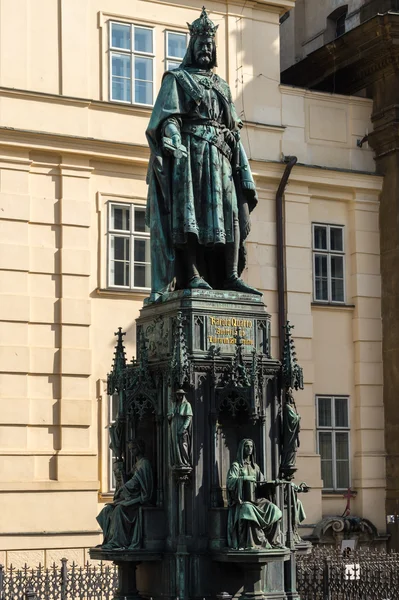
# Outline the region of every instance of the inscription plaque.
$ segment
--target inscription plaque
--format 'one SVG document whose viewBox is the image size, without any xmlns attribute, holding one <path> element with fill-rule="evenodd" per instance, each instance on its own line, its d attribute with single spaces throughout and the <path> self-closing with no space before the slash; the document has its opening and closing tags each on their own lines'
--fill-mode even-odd
<svg viewBox="0 0 399 600">
<path fill-rule="evenodd" d="M 208 347 L 212 345 L 218 346 L 229 345 L 235 345 L 236 343 L 237 328 L 240 328 L 240 335 L 242 339 L 242 345 L 250 350 L 255 346 L 254 331 L 254 321 L 255 320 L 235 317 L 219 317 L 208 315 L 207 318 L 207 337 Z"/>
</svg>

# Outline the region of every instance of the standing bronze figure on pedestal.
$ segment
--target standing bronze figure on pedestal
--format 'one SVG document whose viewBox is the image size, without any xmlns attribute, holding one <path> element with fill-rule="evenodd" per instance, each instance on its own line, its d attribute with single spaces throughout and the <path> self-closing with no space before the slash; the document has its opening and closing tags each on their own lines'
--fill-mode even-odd
<svg viewBox="0 0 399 600">
<path fill-rule="evenodd" d="M 282 404 L 280 387 L 296 389 L 301 385 L 300 371 L 295 363 L 291 344 L 285 354 L 282 386 L 281 363 L 271 356 L 271 319 L 259 292 L 240 279 L 245 265 L 245 242 L 250 232 L 250 214 L 258 202 L 249 162 L 240 139 L 241 122 L 235 110 L 229 85 L 213 71 L 216 64 L 216 27 L 205 10 L 189 27 L 190 42 L 180 67 L 165 73 L 146 133 L 151 152 L 148 174 L 147 224 L 151 235 L 152 290 L 136 322 L 136 359 L 127 363 L 120 329 L 113 367 L 108 377 L 107 394 L 119 393 L 118 415 L 109 435 L 121 486 L 97 518 L 104 532 L 104 546 L 90 550 L 93 559 L 115 561 L 119 570 L 119 586 L 114 600 L 140 600 L 144 597 L 164 600 L 224 597 L 222 590 L 241 600 L 299 600 L 295 586 L 295 554 L 300 543 L 298 528 L 305 515 L 296 493 L 307 490 L 292 483 L 298 440 L 299 417 L 288 396 Z M 126 440 L 144 438 L 154 474 L 154 495 L 151 465 L 136 440 L 136 461 L 133 473 Z"/>
<path fill-rule="evenodd" d="M 217 28 L 203 9 L 200 18 L 189 25 L 190 41 L 186 54 L 179 68 L 165 73 L 147 131 L 147 136 L 151 151 L 148 179 L 147 223 L 151 230 L 152 293 L 156 294 L 175 289 L 223 289 L 262 295 L 239 278 L 245 264 L 244 242 L 250 231 L 250 213 L 257 204 L 257 196 L 248 161 L 239 134 L 242 123 L 236 113 L 228 84 L 212 71 L 216 64 L 215 36 Z"/>
<path fill-rule="evenodd" d="M 193 413 L 191 405 L 186 398 L 184 390 L 180 389 L 175 392 L 176 400 L 173 409 L 168 415 L 171 431 L 171 466 L 175 468 L 190 468 L 192 465 L 191 451 L 192 445 L 192 421 Z"/>
</svg>

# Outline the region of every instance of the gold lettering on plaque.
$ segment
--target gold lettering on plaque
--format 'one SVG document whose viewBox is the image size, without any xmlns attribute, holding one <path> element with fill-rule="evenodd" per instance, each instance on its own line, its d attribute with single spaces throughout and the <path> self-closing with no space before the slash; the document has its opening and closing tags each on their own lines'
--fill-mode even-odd
<svg viewBox="0 0 399 600">
<path fill-rule="evenodd" d="M 236 343 L 237 328 L 240 328 L 241 343 L 246 346 L 254 346 L 253 333 L 253 321 L 250 319 L 244 319 L 233 317 L 222 317 L 208 316 L 209 322 L 211 329 L 210 335 L 208 335 L 208 343 L 218 345 L 224 344 L 231 345 L 237 344 Z"/>
</svg>

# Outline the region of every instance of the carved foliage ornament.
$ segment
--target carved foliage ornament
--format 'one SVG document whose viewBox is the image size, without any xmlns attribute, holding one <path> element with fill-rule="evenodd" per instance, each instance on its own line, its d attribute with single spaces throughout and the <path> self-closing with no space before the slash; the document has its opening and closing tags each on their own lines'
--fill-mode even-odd
<svg viewBox="0 0 399 600">
<path fill-rule="evenodd" d="M 115 349 L 115 356 L 112 370 L 107 379 L 107 392 L 111 395 L 117 392 L 120 394 L 120 401 L 118 413 L 116 422 L 120 424 L 127 414 L 136 414 L 140 420 L 147 411 L 157 413 L 157 400 L 156 387 L 149 367 L 148 354 L 148 342 L 141 328 L 138 332 L 139 340 L 139 360 L 133 359 L 130 365 L 126 363 L 125 349 L 122 342 L 124 334 L 119 327 L 117 334 L 117 343 Z"/>
<path fill-rule="evenodd" d="M 191 364 L 189 359 L 184 327 L 186 319 L 180 310 L 174 320 L 174 343 L 171 364 L 171 370 L 172 384 L 181 389 L 185 383 L 190 383 L 191 377 Z"/>
</svg>

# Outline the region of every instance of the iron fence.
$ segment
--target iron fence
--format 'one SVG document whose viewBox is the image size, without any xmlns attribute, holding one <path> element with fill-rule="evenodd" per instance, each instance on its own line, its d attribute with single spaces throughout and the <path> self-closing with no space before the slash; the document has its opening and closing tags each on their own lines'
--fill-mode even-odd
<svg viewBox="0 0 399 600">
<path fill-rule="evenodd" d="M 310 555 L 297 555 L 297 589 L 301 600 L 399 600 L 399 553 L 388 553 L 370 549 L 346 554 L 321 548 L 315 548 Z M 99 563 L 99 566 L 87 563 L 82 567 L 74 563 L 68 567 L 66 559 L 62 559 L 60 564 L 45 568 L 40 565 L 34 569 L 26 565 L 20 569 L 0 566 L 0 600 L 112 600 L 118 583 L 118 573 L 116 565 Z"/>
<path fill-rule="evenodd" d="M 22 569 L 17 569 L 11 566 L 6 568 L 0 564 L 0 600 L 112 600 L 117 585 L 118 575 L 116 566 L 101 563 L 97 566 L 87 562 L 83 567 L 73 563 L 69 568 L 67 559 L 61 559 L 61 567 L 54 564 L 50 567 L 45 568 L 40 565 L 34 569 L 25 565 Z"/>
<path fill-rule="evenodd" d="M 297 557 L 297 589 L 301 600 L 397 600 L 399 596 L 399 553 L 388 553 L 370 549 L 362 551 L 343 554 L 338 551 L 329 551 L 316 548 L 310 555 Z"/>
</svg>

